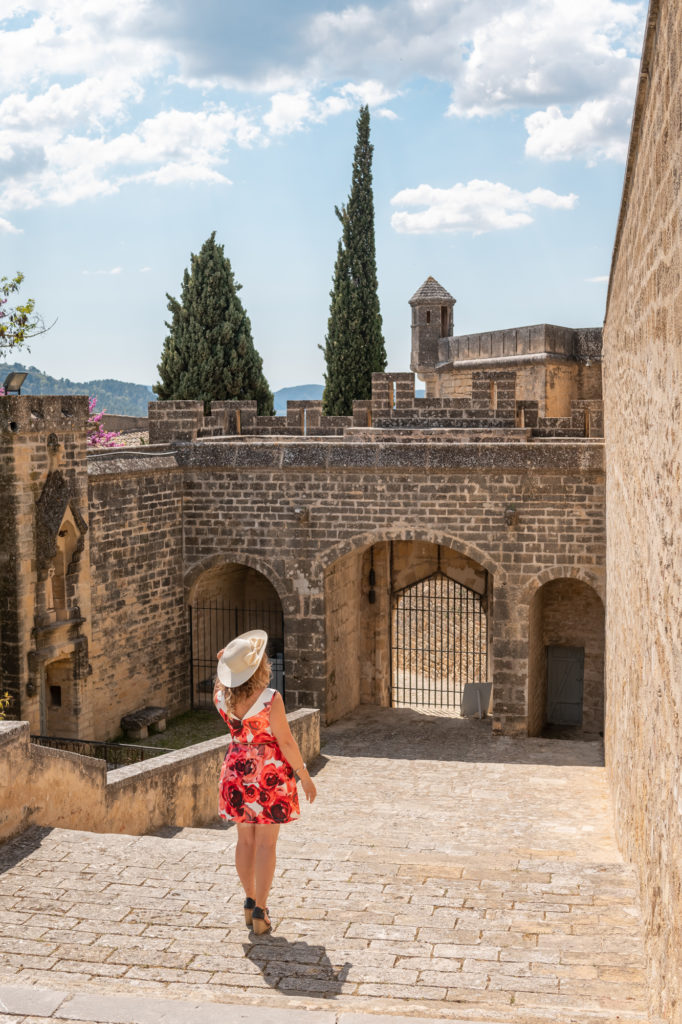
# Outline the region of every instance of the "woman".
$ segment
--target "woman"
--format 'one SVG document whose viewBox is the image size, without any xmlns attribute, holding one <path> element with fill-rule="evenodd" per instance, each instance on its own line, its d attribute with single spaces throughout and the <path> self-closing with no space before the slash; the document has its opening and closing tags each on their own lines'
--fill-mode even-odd
<svg viewBox="0 0 682 1024">
<path fill-rule="evenodd" d="M 246 925 L 252 925 L 256 935 L 271 931 L 271 923 L 266 904 L 274 875 L 276 860 L 276 843 L 281 825 L 300 816 L 296 780 L 300 781 L 307 799 L 312 803 L 316 796 L 316 790 L 288 724 L 281 694 L 269 686 L 271 670 L 266 652 L 267 634 L 262 630 L 252 630 L 237 637 L 218 654 L 218 666 L 213 698 L 216 708 L 230 729 L 231 741 L 221 770 L 219 786 L 219 813 L 222 818 L 236 820 L 238 832 L 234 863 L 246 896 L 244 905 Z"/>
</svg>

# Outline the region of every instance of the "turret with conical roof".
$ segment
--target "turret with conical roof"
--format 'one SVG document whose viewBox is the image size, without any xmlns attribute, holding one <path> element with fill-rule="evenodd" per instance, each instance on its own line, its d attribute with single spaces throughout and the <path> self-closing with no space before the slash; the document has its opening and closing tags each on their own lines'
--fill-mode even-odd
<svg viewBox="0 0 682 1024">
<path fill-rule="evenodd" d="M 423 371 L 433 371 L 438 359 L 438 339 L 453 336 L 453 308 L 456 301 L 450 293 L 430 275 L 409 301 L 412 308 L 412 332 L 411 369 L 419 374 Z"/>
</svg>

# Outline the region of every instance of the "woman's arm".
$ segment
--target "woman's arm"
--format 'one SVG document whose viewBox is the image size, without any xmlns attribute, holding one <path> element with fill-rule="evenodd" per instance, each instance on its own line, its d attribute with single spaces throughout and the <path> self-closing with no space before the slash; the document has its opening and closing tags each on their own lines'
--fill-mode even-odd
<svg viewBox="0 0 682 1024">
<path fill-rule="evenodd" d="M 292 767 L 299 779 L 307 799 L 312 803 L 317 795 L 316 787 L 303 763 L 303 759 L 298 745 L 291 732 L 287 719 L 283 700 L 280 694 L 276 692 L 271 705 L 270 720 L 271 729 L 277 741 L 284 756 Z"/>
</svg>

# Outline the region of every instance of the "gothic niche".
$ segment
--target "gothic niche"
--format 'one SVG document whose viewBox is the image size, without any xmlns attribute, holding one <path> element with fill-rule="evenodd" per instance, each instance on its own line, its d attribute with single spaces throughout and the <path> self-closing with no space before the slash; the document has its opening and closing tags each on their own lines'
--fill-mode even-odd
<svg viewBox="0 0 682 1024">
<path fill-rule="evenodd" d="M 74 501 L 70 485 L 61 470 L 61 446 L 55 434 L 50 434 L 47 441 L 49 465 L 48 475 L 42 492 L 37 502 L 36 535 L 38 578 L 43 585 L 37 594 L 38 612 L 43 623 L 67 620 L 70 611 L 77 607 L 76 590 L 78 566 L 87 526 Z"/>
</svg>

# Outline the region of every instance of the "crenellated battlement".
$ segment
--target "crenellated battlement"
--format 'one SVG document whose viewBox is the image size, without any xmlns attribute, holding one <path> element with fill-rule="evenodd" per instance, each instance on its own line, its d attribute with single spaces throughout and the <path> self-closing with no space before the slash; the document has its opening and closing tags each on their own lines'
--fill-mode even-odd
<svg viewBox="0 0 682 1024">
<path fill-rule="evenodd" d="M 405 440 L 405 431 L 449 430 L 451 440 L 474 429 L 482 439 L 486 431 L 515 431 L 519 428 L 530 430 L 529 437 L 581 437 L 602 435 L 601 402 L 582 399 L 572 401 L 561 416 L 545 417 L 537 401 L 517 398 L 517 374 L 515 370 L 490 368 L 472 371 L 465 394 L 439 397 L 415 395 L 415 375 L 411 373 L 377 373 L 372 375 L 372 399 L 353 402 L 353 416 L 323 416 L 321 401 L 289 401 L 285 416 L 258 416 L 255 401 L 225 401 L 209 403 L 186 401 L 149 403 L 149 439 L 151 444 L 225 437 L 357 437 L 364 432 L 372 436 L 382 430 L 382 440 Z"/>
<path fill-rule="evenodd" d="M 53 432 L 59 434 L 86 431 L 89 412 L 89 400 L 87 396 L 65 396 L 1 395 L 0 400 L 0 431 L 4 435 L 9 436 L 29 432 Z"/>
</svg>

